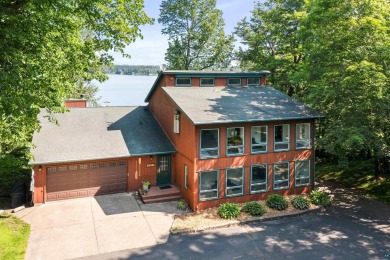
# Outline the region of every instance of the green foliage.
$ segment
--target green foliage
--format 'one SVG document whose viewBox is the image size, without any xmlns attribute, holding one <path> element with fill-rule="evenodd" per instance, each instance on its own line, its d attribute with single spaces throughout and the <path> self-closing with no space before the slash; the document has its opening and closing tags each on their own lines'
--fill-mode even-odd
<svg viewBox="0 0 390 260">
<path fill-rule="evenodd" d="M 282 195 L 276 194 L 272 194 L 268 196 L 266 200 L 266 205 L 271 208 L 280 211 L 286 209 L 288 206 L 288 202 Z"/>
<path fill-rule="evenodd" d="M 26 184 L 26 185 L 30 183 L 31 179 L 31 168 L 26 166 L 28 162 L 26 158 L 23 158 L 23 155 L 17 154 L 19 155 L 0 155 L 0 196 L 9 196 L 11 189 L 16 182 L 22 182 Z M 21 151 L 22 154 L 26 152 Z"/>
<path fill-rule="evenodd" d="M 6 213 L 3 213 L 0 217 L 0 259 L 7 259 L 11 260 L 18 259 L 24 259 L 26 249 L 30 231 L 30 226 L 21 220 L 17 218 Z"/>
<path fill-rule="evenodd" d="M 224 203 L 219 206 L 218 211 L 219 216 L 222 218 L 228 219 L 237 218 L 240 212 L 238 205 L 234 203 Z"/>
<path fill-rule="evenodd" d="M 326 206 L 330 205 L 330 198 L 328 194 L 322 191 L 314 190 L 310 193 L 310 200 L 313 204 L 318 205 Z"/>
<path fill-rule="evenodd" d="M 309 208 L 310 205 L 308 200 L 304 197 L 300 195 L 298 195 L 292 199 L 292 205 L 296 208 L 301 210 L 305 210 Z"/>
<path fill-rule="evenodd" d="M 230 60 L 230 55 L 233 48 L 232 44 L 234 40 L 233 36 L 226 36 L 224 30 L 224 23 L 221 10 L 216 9 L 216 0 L 163 0 L 160 6 L 160 17 L 157 21 L 163 25 L 162 33 L 168 35 L 168 42 L 169 46 L 165 56 L 169 69 L 187 70 L 191 69 L 196 70 L 201 70 L 209 68 L 225 68 Z"/>
<path fill-rule="evenodd" d="M 115 66 L 105 67 L 105 71 L 110 74 L 133 75 L 156 75 L 157 73 L 160 69 L 160 67 L 156 65 L 113 65 Z"/>
<path fill-rule="evenodd" d="M 264 206 L 259 203 L 255 201 L 251 201 L 253 202 L 247 202 L 241 210 L 242 212 L 246 212 L 253 216 L 261 216 L 265 214 L 266 212 L 266 210 Z"/>
<path fill-rule="evenodd" d="M 115 1 L 98 0 L 94 1 L 87 0 L 67 1 L 58 0 L 46 1 L 32 0 L 18 1 L 6 0 L 0 2 L 1 17 L 0 24 L 0 155 L 13 155 L 22 148 L 30 147 L 33 132 L 39 129 L 37 116 L 41 108 L 45 108 L 49 112 L 64 112 L 64 100 L 74 95 L 81 83 L 88 82 L 94 79 L 101 81 L 107 78 L 101 71 L 102 66 L 111 64 L 112 58 L 108 53 L 113 50 L 124 54 L 124 48 L 141 36 L 139 26 L 148 23 L 152 22 L 142 10 L 143 6 L 143 0 Z"/>
</svg>

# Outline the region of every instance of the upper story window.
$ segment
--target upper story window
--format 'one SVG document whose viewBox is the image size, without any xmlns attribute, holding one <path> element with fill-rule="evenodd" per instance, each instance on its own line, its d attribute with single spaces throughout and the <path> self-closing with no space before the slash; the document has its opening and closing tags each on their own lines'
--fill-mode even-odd
<svg viewBox="0 0 390 260">
<path fill-rule="evenodd" d="M 219 157 L 219 129 L 201 129 L 200 132 L 200 158 L 212 158 Z"/>
<path fill-rule="evenodd" d="M 267 147 L 268 131 L 268 127 L 266 126 L 253 126 L 251 129 L 251 152 L 254 153 L 262 153 L 267 152 Z"/>
<path fill-rule="evenodd" d="M 250 86 L 259 86 L 260 84 L 260 78 L 248 78 L 247 81 L 247 85 Z"/>
<path fill-rule="evenodd" d="M 228 86 L 241 86 L 241 78 L 228 78 Z"/>
<path fill-rule="evenodd" d="M 214 78 L 201 78 L 200 81 L 200 85 L 201 87 L 206 86 L 214 86 Z"/>
<path fill-rule="evenodd" d="M 226 134 L 227 140 L 227 152 L 226 150 L 227 155 L 237 155 L 244 154 L 244 127 L 235 127 L 233 128 L 227 128 L 227 136 Z"/>
<path fill-rule="evenodd" d="M 187 189 L 188 189 L 188 167 L 185 163 L 184 168 L 184 188 Z"/>
<path fill-rule="evenodd" d="M 244 169 L 245 168 L 242 167 L 238 168 L 232 168 L 226 169 L 226 195 L 227 197 L 234 196 L 242 195 L 243 194 L 244 176 Z"/>
<path fill-rule="evenodd" d="M 289 188 L 289 162 L 279 162 L 281 163 L 276 163 L 275 162 L 273 171 L 274 179 L 274 185 L 273 183 L 274 189 L 284 189 Z"/>
<path fill-rule="evenodd" d="M 311 148 L 310 127 L 310 123 L 298 123 L 300 124 L 296 124 L 296 149 L 307 149 Z"/>
<path fill-rule="evenodd" d="M 191 86 L 191 78 L 176 78 L 176 86 Z"/>
<path fill-rule="evenodd" d="M 219 196 L 219 170 L 212 170 L 208 171 L 203 171 L 199 172 L 199 197 L 200 201 L 208 200 L 213 199 L 217 199 Z"/>
<path fill-rule="evenodd" d="M 290 125 L 288 124 L 283 124 L 281 125 L 275 125 L 274 128 L 274 151 L 282 151 L 289 150 L 290 140 L 289 136 L 290 134 Z"/>
<path fill-rule="evenodd" d="M 173 127 L 174 133 L 180 133 L 180 111 L 176 110 L 175 109 L 174 116 L 174 129 Z"/>
</svg>

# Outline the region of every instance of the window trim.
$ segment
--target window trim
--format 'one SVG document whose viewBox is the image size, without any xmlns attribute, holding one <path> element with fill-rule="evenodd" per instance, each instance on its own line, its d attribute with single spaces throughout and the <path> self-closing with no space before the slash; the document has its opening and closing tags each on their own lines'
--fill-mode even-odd
<svg viewBox="0 0 390 260">
<path fill-rule="evenodd" d="M 261 85 L 261 78 L 257 77 L 253 77 L 255 78 L 247 78 L 247 86 L 250 86 L 257 87 Z M 256 84 L 250 84 L 248 83 L 249 79 L 258 79 L 258 83 Z"/>
<path fill-rule="evenodd" d="M 227 157 L 236 156 L 244 155 L 245 153 L 245 127 L 227 127 L 226 130 L 226 155 Z M 228 146 L 228 129 L 232 129 L 233 128 L 242 128 L 243 130 L 243 138 L 242 143 L 244 144 L 237 146 Z M 240 148 L 238 147 L 242 147 L 242 153 L 229 154 L 228 151 L 229 148 Z"/>
<path fill-rule="evenodd" d="M 190 77 L 176 77 L 175 80 L 175 86 L 192 86 L 192 78 Z M 177 81 L 179 79 L 188 79 L 190 80 L 189 84 L 178 84 Z"/>
<path fill-rule="evenodd" d="M 282 162 L 277 162 L 273 164 L 273 190 L 282 190 L 289 189 L 290 187 L 290 162 L 288 161 L 284 161 Z M 288 183 L 287 187 L 277 188 L 275 188 L 275 184 L 281 182 L 286 180 L 279 181 L 276 181 L 275 178 L 276 177 L 275 172 L 275 166 L 277 165 L 284 164 L 287 163 L 288 167 L 287 166 L 288 172 Z"/>
<path fill-rule="evenodd" d="M 262 125 L 258 126 L 252 126 L 251 129 L 251 137 L 250 141 L 251 145 L 251 154 L 256 154 L 267 153 L 268 151 L 268 139 L 269 135 L 268 130 L 268 125 Z M 253 150 L 253 146 L 257 146 L 264 145 L 264 143 L 256 144 L 252 144 L 252 140 L 253 136 L 252 133 L 253 133 L 252 131 L 253 127 L 265 127 L 266 129 L 266 143 L 265 141 L 266 150 L 264 151 L 254 152 Z"/>
<path fill-rule="evenodd" d="M 241 86 L 242 84 L 242 79 L 238 77 L 230 77 L 232 78 L 228 78 L 227 81 L 227 85 L 230 86 Z M 232 79 L 239 79 L 240 82 L 236 84 L 231 84 L 228 82 Z"/>
<path fill-rule="evenodd" d="M 268 164 L 253 164 L 255 165 L 251 165 L 250 172 L 250 193 L 253 194 L 267 192 L 268 190 Z M 253 167 L 257 167 L 255 166 L 265 166 L 266 170 L 266 182 L 265 180 L 266 189 L 264 190 L 256 191 L 252 191 L 252 186 L 257 186 L 262 185 L 265 183 L 257 184 L 252 184 L 252 171 Z"/>
<path fill-rule="evenodd" d="M 296 150 L 301 150 L 310 149 L 312 148 L 311 135 L 311 123 L 305 122 L 307 123 L 297 123 L 296 126 L 296 135 L 295 144 Z M 305 124 L 309 125 L 309 130 L 308 134 L 309 136 L 308 141 L 309 139 L 309 145 L 304 147 L 299 147 L 299 149 L 297 145 L 298 141 L 298 134 L 299 134 L 298 130 L 298 126 L 301 125 L 305 125 Z"/>
<path fill-rule="evenodd" d="M 285 151 L 289 151 L 290 149 L 290 142 L 291 138 L 290 135 L 291 137 L 290 124 L 277 124 L 279 125 L 274 125 L 274 152 Z M 278 126 L 284 126 L 282 125 L 287 125 L 288 127 L 288 142 L 276 142 L 275 137 L 276 139 L 275 128 Z M 288 148 L 286 149 L 276 149 L 276 144 L 287 144 L 288 146 Z"/>
<path fill-rule="evenodd" d="M 220 170 L 218 169 L 211 169 L 213 170 L 209 170 L 199 171 L 199 193 L 198 198 L 199 196 L 199 201 L 205 201 L 219 199 L 220 195 L 219 193 L 220 181 Z M 202 192 L 204 192 L 217 191 L 217 197 L 208 198 L 204 199 L 201 199 L 202 190 L 201 189 L 201 179 L 202 173 L 209 172 L 214 172 L 212 171 L 217 171 L 217 187 L 216 189 L 206 190 Z"/>
<path fill-rule="evenodd" d="M 199 134 L 199 158 L 201 159 L 218 158 L 220 157 L 220 137 L 219 128 L 213 128 L 209 129 L 205 128 L 206 129 L 200 129 Z M 217 156 L 208 156 L 202 157 L 202 150 L 207 151 L 211 150 L 215 150 L 217 148 L 208 148 L 202 149 L 201 145 L 202 141 L 202 131 L 205 130 L 217 130 L 218 132 L 218 149 L 217 147 L 218 152 Z"/>
<path fill-rule="evenodd" d="M 215 78 L 208 78 L 204 77 L 206 78 L 200 78 L 199 81 L 199 85 L 202 87 L 210 87 L 215 86 Z M 211 84 L 202 84 L 202 80 L 205 79 L 212 79 L 213 81 L 213 83 Z"/>
<path fill-rule="evenodd" d="M 188 187 L 188 177 L 189 173 L 188 172 L 188 168 L 187 164 L 184 164 L 184 187 L 187 191 Z"/>
<path fill-rule="evenodd" d="M 242 196 L 244 195 L 245 179 L 245 175 L 244 166 L 240 167 L 234 167 L 226 168 L 225 171 L 225 197 L 231 197 Z M 238 186 L 230 187 L 227 186 L 228 174 L 228 170 L 230 170 L 231 169 L 241 169 L 242 181 L 242 185 Z M 238 188 L 236 187 L 241 187 L 242 190 L 241 193 L 238 194 L 228 195 L 228 190 L 235 189 L 233 188 Z"/>
<path fill-rule="evenodd" d="M 294 185 L 297 187 L 306 186 L 310 186 L 311 178 L 310 179 L 311 171 L 311 160 L 309 159 L 305 159 L 307 160 L 298 160 L 294 162 Z M 308 178 L 309 182 L 306 184 L 298 184 L 296 183 L 297 179 L 297 163 L 299 163 L 300 162 L 308 162 L 309 169 L 309 173 Z M 299 180 L 302 179 L 308 179 L 306 178 L 299 178 Z"/>
</svg>

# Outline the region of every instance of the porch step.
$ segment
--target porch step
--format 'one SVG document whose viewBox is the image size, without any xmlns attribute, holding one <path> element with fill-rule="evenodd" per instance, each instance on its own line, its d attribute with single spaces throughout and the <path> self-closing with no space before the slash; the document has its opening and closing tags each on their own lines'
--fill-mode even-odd
<svg viewBox="0 0 390 260">
<path fill-rule="evenodd" d="M 147 198 L 146 200 L 146 198 L 142 198 L 142 200 L 144 203 L 145 204 L 156 203 L 160 202 L 164 202 L 180 200 L 182 197 L 180 195 L 176 195 L 174 196 L 168 196 L 162 197 L 151 199 Z"/>
</svg>

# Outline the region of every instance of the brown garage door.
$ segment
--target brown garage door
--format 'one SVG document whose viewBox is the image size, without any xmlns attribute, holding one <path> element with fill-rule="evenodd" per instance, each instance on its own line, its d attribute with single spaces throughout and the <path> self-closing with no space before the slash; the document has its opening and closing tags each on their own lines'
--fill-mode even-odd
<svg viewBox="0 0 390 260">
<path fill-rule="evenodd" d="M 51 201 L 58 200 L 106 194 L 123 192 L 127 192 L 127 161 L 114 161 L 112 162 L 108 162 L 84 164 L 64 165 L 47 168 L 47 186 L 46 191 L 47 197 L 47 201 Z"/>
</svg>

